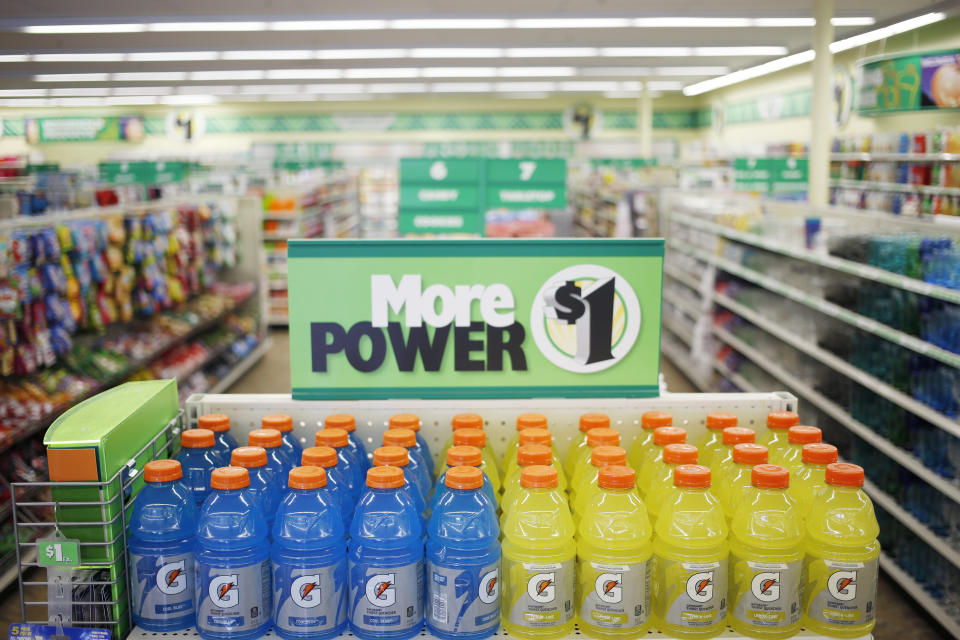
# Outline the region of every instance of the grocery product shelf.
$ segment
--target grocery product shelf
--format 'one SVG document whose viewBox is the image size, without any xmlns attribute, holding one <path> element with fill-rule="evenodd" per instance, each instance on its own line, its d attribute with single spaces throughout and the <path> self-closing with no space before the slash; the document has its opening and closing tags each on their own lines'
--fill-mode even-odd
<svg viewBox="0 0 960 640">
<path fill-rule="evenodd" d="M 228 374 L 216 382 L 210 389 L 209 393 L 222 393 L 229 389 L 232 385 L 251 369 L 259 360 L 263 358 L 272 346 L 272 339 L 268 336 L 263 338 L 259 344 L 246 356 L 232 368 Z"/>
<path fill-rule="evenodd" d="M 699 318 L 705 311 L 696 303 L 683 295 L 678 293 L 668 286 L 664 286 L 662 293 L 663 299 L 678 308 L 689 314 L 694 318 Z"/>
<path fill-rule="evenodd" d="M 696 277 L 680 268 L 665 262 L 664 267 L 664 273 L 674 280 L 683 284 L 696 292 L 703 297 L 702 290 L 702 282 Z"/>
<path fill-rule="evenodd" d="M 960 162 L 960 154 L 946 153 L 908 153 L 886 152 L 836 152 L 831 154 L 831 160 L 838 161 L 890 161 L 913 162 Z"/>
<path fill-rule="evenodd" d="M 927 611 L 935 620 L 942 625 L 947 632 L 955 638 L 960 638 L 960 623 L 949 614 L 938 601 L 933 598 L 918 582 L 896 564 L 892 558 L 882 552 L 879 559 L 880 567 Z"/>
<path fill-rule="evenodd" d="M 687 346 L 693 346 L 694 338 L 693 334 L 684 327 L 683 327 L 668 316 L 664 316 L 662 325 L 674 335 L 682 340 Z"/>
<path fill-rule="evenodd" d="M 757 387 L 747 380 L 741 375 L 733 371 L 725 364 L 719 360 L 715 360 L 712 364 L 713 368 L 722 376 L 735 385 L 744 392 L 758 392 Z"/>
<path fill-rule="evenodd" d="M 691 359 L 688 353 L 684 353 L 676 346 L 669 342 L 661 341 L 661 353 L 669 359 L 677 369 L 681 371 L 695 386 L 702 391 L 707 391 L 710 387 L 709 382 L 703 379 L 700 373 L 690 366 Z"/>
<path fill-rule="evenodd" d="M 856 189 L 913 193 L 918 193 L 934 195 L 960 195 L 960 187 L 945 187 L 929 185 L 919 185 L 896 183 L 861 180 L 839 179 L 832 179 L 830 182 L 831 186 Z"/>
</svg>

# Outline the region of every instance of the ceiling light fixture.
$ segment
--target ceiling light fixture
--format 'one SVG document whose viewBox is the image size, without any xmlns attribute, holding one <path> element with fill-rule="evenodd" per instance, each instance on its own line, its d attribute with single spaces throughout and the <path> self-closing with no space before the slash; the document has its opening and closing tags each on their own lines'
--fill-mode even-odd
<svg viewBox="0 0 960 640">
<path fill-rule="evenodd" d="M 337 79 L 343 77 L 343 71 L 338 69 L 282 69 L 278 70 L 270 70 L 266 72 L 266 79 L 271 80 L 278 80 Z"/>
<path fill-rule="evenodd" d="M 454 18 L 446 19 L 402 19 L 389 21 L 388 28 L 397 29 L 441 29 L 446 30 L 469 29 L 502 29 L 510 27 L 510 21 L 503 19 L 458 19 Z"/>
<path fill-rule="evenodd" d="M 46 96 L 50 90 L 46 89 L 4 89 L 0 91 L 0 98 L 12 97 L 15 98 L 40 97 Z"/>
<path fill-rule="evenodd" d="M 7 54 L 3 55 L 0 55 L 0 63 L 5 62 L 26 62 L 30 60 L 30 56 L 23 54 Z"/>
<path fill-rule="evenodd" d="M 628 18 L 535 18 L 531 19 L 513 19 L 511 27 L 522 29 L 576 28 L 624 28 L 632 26 L 632 21 Z"/>
<path fill-rule="evenodd" d="M 880 28 L 834 42 L 830 46 L 830 52 L 836 53 L 848 50 L 866 44 L 880 40 L 944 20 L 946 15 L 940 12 L 932 12 Z"/>
<path fill-rule="evenodd" d="M 195 22 L 170 22 L 150 23 L 146 24 L 146 30 L 152 32 L 244 32 L 263 31 L 267 29 L 268 23 L 264 22 L 232 21 L 199 21 Z"/>
<path fill-rule="evenodd" d="M 401 83 L 375 83 L 366 86 L 366 91 L 370 93 L 425 93 L 427 89 L 427 85 L 422 83 L 411 83 L 407 84 Z"/>
<path fill-rule="evenodd" d="M 349 30 L 377 30 L 387 28 L 387 20 L 303 20 L 301 21 L 280 21 L 269 23 L 268 29 L 278 31 L 317 31 L 334 30 L 338 31 Z"/>
<path fill-rule="evenodd" d="M 212 95 L 170 95 L 159 98 L 160 103 L 170 105 L 180 105 L 184 106 L 201 105 L 207 105 L 219 103 L 219 98 Z"/>
<path fill-rule="evenodd" d="M 230 81 L 259 80 L 265 79 L 266 71 L 260 70 L 220 70 L 216 71 L 197 71 L 189 73 L 188 80 L 195 81 L 215 81 L 219 80 Z"/>
<path fill-rule="evenodd" d="M 249 51 L 225 51 L 220 53 L 220 58 L 224 60 L 305 60 L 315 58 L 315 52 L 308 50 L 251 50 Z"/>
<path fill-rule="evenodd" d="M 127 54 L 119 53 L 57 53 L 53 54 L 35 54 L 29 57 L 32 62 L 120 62 L 125 60 Z"/>
<path fill-rule="evenodd" d="M 214 51 L 168 51 L 166 52 L 137 52 L 128 54 L 127 60 L 133 62 L 164 62 L 187 61 L 208 61 L 220 59 L 221 53 Z"/>
<path fill-rule="evenodd" d="M 433 83 L 430 88 L 432 92 L 439 93 L 457 93 L 461 92 L 470 93 L 485 93 L 490 92 L 493 86 L 491 83 L 473 83 L 469 82 L 461 83 L 452 82 L 448 83 Z"/>
<path fill-rule="evenodd" d="M 141 23 L 119 23 L 117 24 L 85 24 L 63 25 L 36 25 L 26 26 L 21 29 L 24 33 L 39 34 L 93 34 L 116 33 L 131 33 L 142 32 L 146 30 L 146 25 Z"/>
<path fill-rule="evenodd" d="M 110 94 L 110 88 L 102 87 L 79 87 L 75 88 L 57 88 L 49 90 L 49 95 L 53 97 L 59 97 L 72 96 L 83 97 L 106 96 Z"/>
<path fill-rule="evenodd" d="M 110 80 L 110 74 L 106 73 L 77 73 L 75 74 L 39 74 L 33 76 L 33 80 L 37 82 L 104 82 Z"/>
<path fill-rule="evenodd" d="M 173 82 L 186 80 L 187 76 L 186 72 L 125 72 L 123 73 L 116 73 L 110 74 L 110 79 L 114 81 L 158 82 L 173 81 Z"/>
<path fill-rule="evenodd" d="M 320 50 L 315 52 L 317 59 L 381 59 L 404 58 L 409 57 L 409 49 L 344 49 L 340 50 Z"/>
<path fill-rule="evenodd" d="M 498 48 L 418 48 L 410 50 L 410 56 L 414 58 L 494 58 L 503 56 L 503 50 Z"/>
</svg>

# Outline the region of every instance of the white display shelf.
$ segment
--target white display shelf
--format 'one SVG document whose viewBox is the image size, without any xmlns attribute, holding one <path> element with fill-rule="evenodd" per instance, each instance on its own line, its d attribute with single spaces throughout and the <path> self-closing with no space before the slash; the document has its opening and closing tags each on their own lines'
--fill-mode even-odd
<svg viewBox="0 0 960 640">
<path fill-rule="evenodd" d="M 714 360 L 712 364 L 713 368 L 722 376 L 734 384 L 740 389 L 745 392 L 754 392 L 758 391 L 757 387 L 741 375 L 733 371 L 725 364 L 718 360 Z"/>
<path fill-rule="evenodd" d="M 664 273 L 673 279 L 685 285 L 699 294 L 703 297 L 703 284 L 700 279 L 686 271 L 674 265 L 665 262 L 664 267 Z"/>
<path fill-rule="evenodd" d="M 688 297 L 678 293 L 668 286 L 664 286 L 662 293 L 664 300 L 672 304 L 679 309 L 687 313 L 696 319 L 705 313 L 706 310 Z"/>
<path fill-rule="evenodd" d="M 955 638 L 960 638 L 960 623 L 947 612 L 938 601 L 933 598 L 920 584 L 896 564 L 894 560 L 882 552 L 879 559 L 881 568 L 910 595 L 936 620 L 940 623 L 949 634 Z"/>
<path fill-rule="evenodd" d="M 944 153 L 908 153 L 886 152 L 835 152 L 831 154 L 831 160 L 838 161 L 888 161 L 911 162 L 960 162 L 960 154 Z"/>
<path fill-rule="evenodd" d="M 831 186 L 864 190 L 888 191 L 893 192 L 918 193 L 934 195 L 960 195 L 960 187 L 945 187 L 929 185 L 918 185 L 862 180 L 838 179 L 832 179 L 830 182 Z"/>
<path fill-rule="evenodd" d="M 667 316 L 663 316 L 663 325 L 664 327 L 688 346 L 693 346 L 694 338 L 693 333 Z"/>
<path fill-rule="evenodd" d="M 689 353 L 682 350 L 675 344 L 665 341 L 661 341 L 661 351 L 662 355 L 667 357 L 673 364 L 695 387 L 703 391 L 707 391 L 711 386 L 700 373 L 690 366 L 691 358 Z"/>
</svg>

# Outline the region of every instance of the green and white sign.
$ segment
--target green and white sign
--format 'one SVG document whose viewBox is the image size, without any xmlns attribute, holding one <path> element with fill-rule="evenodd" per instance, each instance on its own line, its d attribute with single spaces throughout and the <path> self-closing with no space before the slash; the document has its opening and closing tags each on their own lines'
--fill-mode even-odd
<svg viewBox="0 0 960 640">
<path fill-rule="evenodd" d="M 876 57 L 858 61 L 860 76 L 857 104 L 857 111 L 864 115 L 871 115 L 902 111 L 934 109 L 960 109 L 960 49 L 945 50 Z"/>
<path fill-rule="evenodd" d="M 291 240 L 288 250 L 292 397 L 303 399 L 576 397 L 652 397 L 658 394 L 663 243 L 662 239 L 589 239 L 467 240 Z"/>
<path fill-rule="evenodd" d="M 99 164 L 99 176 L 101 182 L 113 184 L 163 184 L 183 181 L 189 173 L 190 163 L 180 161 L 162 162 L 136 161 L 138 162 L 111 162 Z"/>
<path fill-rule="evenodd" d="M 590 162 L 593 169 L 602 168 L 622 169 L 627 170 L 658 166 L 658 158 L 636 157 L 624 157 L 622 158 L 591 158 Z"/>
<path fill-rule="evenodd" d="M 80 566 L 80 558 L 79 541 L 55 537 L 37 540 L 37 563 L 43 566 L 66 568 Z"/>
<path fill-rule="evenodd" d="M 771 177 L 770 158 L 734 158 L 734 177 L 735 189 L 739 191 L 752 191 L 764 193 L 768 191 Z"/>
<path fill-rule="evenodd" d="M 808 188 L 809 175 L 807 158 L 774 158 L 769 160 L 770 170 L 770 193 L 786 193 L 805 192 Z"/>
<path fill-rule="evenodd" d="M 567 168 L 565 159 L 488 159 L 486 163 L 487 195 L 487 209 L 499 208 L 514 209 L 538 208 L 557 209 L 566 207 L 566 182 Z"/>
<path fill-rule="evenodd" d="M 138 116 L 89 116 L 68 116 L 62 117 L 24 118 L 24 134 L 28 143 L 33 144 L 63 142 L 113 141 L 122 140 L 137 142 L 142 140 L 144 133 L 143 119 Z"/>
</svg>

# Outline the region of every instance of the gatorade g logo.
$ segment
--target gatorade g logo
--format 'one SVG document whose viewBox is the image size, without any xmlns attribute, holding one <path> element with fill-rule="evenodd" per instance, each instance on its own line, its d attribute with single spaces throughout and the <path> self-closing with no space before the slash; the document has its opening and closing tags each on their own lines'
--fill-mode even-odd
<svg viewBox="0 0 960 640">
<path fill-rule="evenodd" d="M 295 604 L 303 608 L 312 608 L 320 605 L 320 589 L 319 585 L 320 581 L 318 574 L 302 576 L 292 582 L 290 591 L 290 595 Z"/>
<path fill-rule="evenodd" d="M 857 591 L 856 585 L 857 571 L 835 571 L 829 578 L 827 584 L 830 595 L 841 601 L 851 601 L 855 599 Z"/>
<path fill-rule="evenodd" d="M 498 577 L 498 570 L 494 569 L 483 576 L 479 584 L 478 596 L 481 601 L 486 604 L 490 604 L 495 603 L 499 595 L 498 588 L 499 584 Z"/>
<path fill-rule="evenodd" d="M 712 599 L 714 591 L 714 582 L 713 580 L 714 572 L 705 572 L 697 573 L 689 577 L 686 584 L 686 591 L 689 598 L 694 601 L 700 603 L 704 603 L 708 602 Z"/>
<path fill-rule="evenodd" d="M 595 582 L 595 590 L 598 597 L 604 602 L 613 604 L 620 603 L 623 597 L 622 590 L 622 574 L 608 573 L 603 573 L 598 576 Z"/>
<path fill-rule="evenodd" d="M 751 583 L 751 590 L 755 598 L 762 602 L 774 602 L 780 598 L 780 573 L 776 572 L 761 572 L 754 576 Z"/>
<path fill-rule="evenodd" d="M 217 576 L 211 580 L 208 590 L 208 594 L 214 606 L 225 609 L 236 606 L 239 602 L 238 579 L 238 575 L 233 575 Z"/>
<path fill-rule="evenodd" d="M 380 607 L 388 607 L 393 606 L 396 602 L 396 596 L 395 585 L 396 581 L 395 574 L 379 574 L 373 576 L 367 580 L 365 591 L 368 601 L 375 606 Z"/>
<path fill-rule="evenodd" d="M 528 581 L 527 593 L 530 598 L 536 602 L 543 604 L 549 603 L 554 600 L 556 595 L 555 573 L 543 573 L 532 576 Z"/>
<path fill-rule="evenodd" d="M 174 562 L 161 567 L 156 576 L 156 583 L 159 591 L 167 595 L 175 595 L 184 591 L 187 586 L 187 581 L 184 561 Z"/>
<path fill-rule="evenodd" d="M 608 268 L 596 265 L 576 265 L 562 270 L 550 277 L 536 295 L 532 306 L 530 325 L 537 347 L 550 362 L 563 369 L 577 373 L 592 373 L 612 367 L 625 356 L 634 345 L 640 329 L 641 315 L 638 299 L 626 279 Z"/>
</svg>

